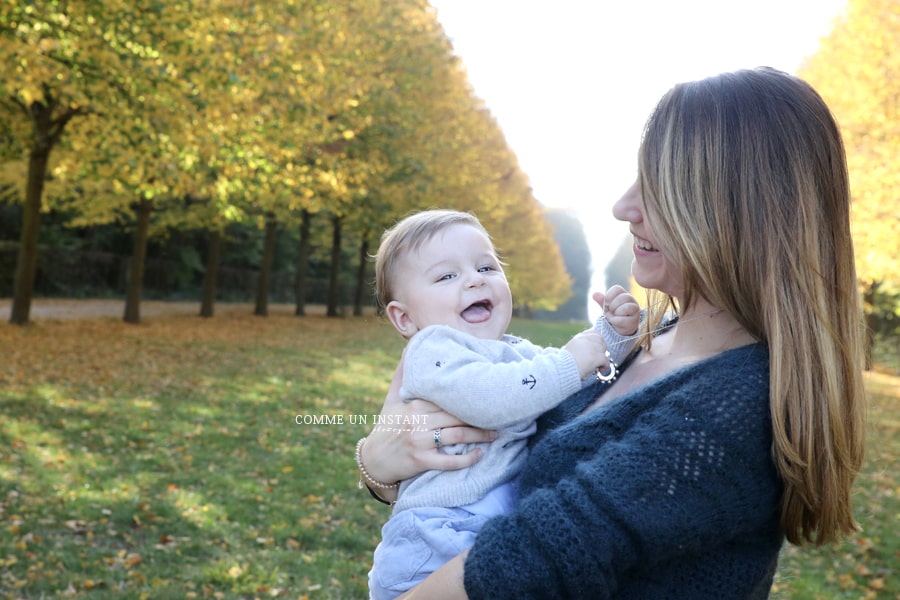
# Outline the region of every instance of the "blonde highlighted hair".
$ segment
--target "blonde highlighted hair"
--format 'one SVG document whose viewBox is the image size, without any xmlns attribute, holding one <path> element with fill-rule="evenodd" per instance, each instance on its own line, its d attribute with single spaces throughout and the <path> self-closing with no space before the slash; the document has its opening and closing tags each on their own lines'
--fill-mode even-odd
<svg viewBox="0 0 900 600">
<path fill-rule="evenodd" d="M 452 225 L 462 224 L 477 228 L 490 241 L 491 237 L 475 215 L 471 213 L 447 209 L 431 209 L 411 214 L 394 225 L 383 233 L 375 259 L 375 294 L 378 305 L 383 309 L 394 299 L 394 288 L 397 275 L 396 270 L 398 261 L 409 252 L 416 251 L 421 245 Z"/>
<path fill-rule="evenodd" d="M 768 345 L 770 354 L 770 404 L 773 432 L 773 459 L 784 485 L 780 521 L 788 541 L 795 544 L 832 542 L 856 529 L 849 495 L 864 454 L 865 398 L 862 377 L 862 313 L 858 293 L 850 226 L 850 195 L 845 154 L 838 126 L 820 95 L 803 80 L 769 68 L 733 72 L 676 86 L 663 97 L 647 123 L 639 154 L 640 185 L 648 218 L 667 255 L 682 269 L 685 294 L 681 301 L 688 307 L 699 295 L 733 315 L 748 332 Z M 661 309 L 647 321 L 651 327 L 661 319 Z M 668 302 L 650 302 L 664 308 Z"/>
</svg>

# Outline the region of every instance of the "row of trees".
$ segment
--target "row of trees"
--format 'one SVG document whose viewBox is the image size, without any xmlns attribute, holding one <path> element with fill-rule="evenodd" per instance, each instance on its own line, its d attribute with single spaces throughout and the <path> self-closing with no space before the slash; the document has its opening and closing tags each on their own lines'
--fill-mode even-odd
<svg viewBox="0 0 900 600">
<path fill-rule="evenodd" d="M 267 3 L 221 0 L 198 3 L 109 0 L 87 2 L 0 0 L 0 56 L 7 67 L 0 77 L 0 200 L 23 207 L 11 322 L 27 323 L 42 214 L 51 213 L 77 229 L 116 225 L 135 234 L 125 320 L 138 320 L 142 262 L 148 239 L 205 231 L 206 285 L 201 311 L 211 315 L 221 246 L 236 231 L 256 231 L 264 239 L 256 310 L 264 315 L 271 251 L 278 231 L 296 235 L 297 309 L 302 315 L 309 256 L 327 244 L 332 258 L 330 280 L 337 282 L 340 255 L 352 244 L 358 257 L 356 281 L 364 281 L 366 260 L 383 229 L 412 209 L 447 205 L 478 213 L 509 260 L 509 274 L 516 300 L 536 310 L 563 303 L 570 284 L 546 219 L 493 117 L 471 91 L 464 71 L 426 0 L 283 0 Z M 900 5 L 894 0 L 848 0 L 846 10 L 800 73 L 824 95 L 842 125 L 850 163 L 858 270 L 872 330 L 896 331 L 900 322 L 900 239 L 895 232 L 900 216 L 900 63 Z"/>
<path fill-rule="evenodd" d="M 0 81 L 0 200 L 22 204 L 22 219 L 11 323 L 28 322 L 42 213 L 62 214 L 72 227 L 86 228 L 114 223 L 133 231 L 132 264 L 124 320 L 138 322 L 141 281 L 148 240 L 178 231 L 205 231 L 208 242 L 201 314 L 212 315 L 222 238 L 234 224 L 254 226 L 264 238 L 256 312 L 266 314 L 268 281 L 277 232 L 287 229 L 297 232 L 297 312 L 301 315 L 313 220 L 328 219 L 336 283 L 340 255 L 348 240 L 358 245 L 360 294 L 364 288 L 366 259 L 384 228 L 409 211 L 436 205 L 476 211 L 508 259 L 510 283 L 518 303 L 537 309 L 555 307 L 568 297 L 570 284 L 549 224 L 493 117 L 471 91 L 463 68 L 426 0 L 284 0 L 257 4 L 242 0 L 211 0 L 200 3 L 110 0 L 88 2 L 2 0 L 0 54 L 6 69 Z"/>
</svg>

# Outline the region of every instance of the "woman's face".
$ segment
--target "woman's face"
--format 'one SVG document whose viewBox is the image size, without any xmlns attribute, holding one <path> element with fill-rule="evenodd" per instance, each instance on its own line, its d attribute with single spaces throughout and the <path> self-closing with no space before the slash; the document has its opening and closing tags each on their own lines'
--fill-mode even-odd
<svg viewBox="0 0 900 600">
<path fill-rule="evenodd" d="M 679 270 L 661 251 L 655 235 L 647 220 L 639 180 L 633 183 L 613 206 L 613 214 L 616 219 L 627 222 L 634 240 L 633 249 L 634 259 L 632 265 L 632 274 L 638 284 L 645 288 L 657 290 L 672 296 L 678 297 L 682 288 L 682 282 Z"/>
</svg>

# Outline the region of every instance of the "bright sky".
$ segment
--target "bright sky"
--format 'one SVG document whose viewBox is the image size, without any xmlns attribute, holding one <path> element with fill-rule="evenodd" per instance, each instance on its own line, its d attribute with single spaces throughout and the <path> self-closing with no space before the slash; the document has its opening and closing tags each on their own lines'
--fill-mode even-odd
<svg viewBox="0 0 900 600">
<path fill-rule="evenodd" d="M 766 65 L 794 73 L 805 57 L 815 52 L 819 39 L 829 31 L 832 20 L 843 10 L 847 0 L 430 0 L 458 55 L 463 59 L 476 94 L 484 100 L 498 121 L 524 172 L 529 176 L 536 198 L 547 206 L 576 208 L 592 248 L 596 290 L 603 288 L 602 270 L 627 233 L 627 227 L 611 217 L 611 206 L 636 175 L 636 153 L 643 124 L 659 97 L 677 81 L 696 79 L 725 71 Z"/>
</svg>

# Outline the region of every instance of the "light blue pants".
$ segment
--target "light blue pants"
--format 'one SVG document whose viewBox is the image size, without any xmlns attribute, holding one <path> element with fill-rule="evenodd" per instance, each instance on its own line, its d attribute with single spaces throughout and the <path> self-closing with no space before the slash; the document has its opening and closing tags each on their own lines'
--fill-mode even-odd
<svg viewBox="0 0 900 600">
<path fill-rule="evenodd" d="M 450 559 L 471 547 L 478 532 L 489 518 L 509 512 L 514 504 L 516 496 L 516 485 L 512 481 L 494 489 L 479 501 L 462 507 L 427 507 L 408 509 L 392 516 L 382 528 L 382 540 L 375 550 L 372 569 L 369 573 L 370 600 L 391 600 L 413 587 Z"/>
</svg>

